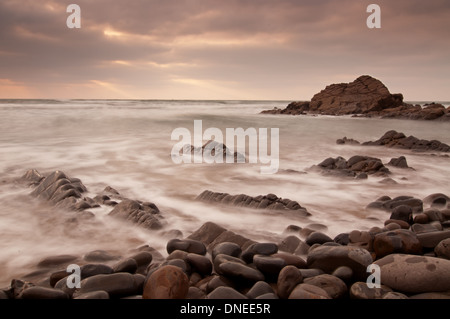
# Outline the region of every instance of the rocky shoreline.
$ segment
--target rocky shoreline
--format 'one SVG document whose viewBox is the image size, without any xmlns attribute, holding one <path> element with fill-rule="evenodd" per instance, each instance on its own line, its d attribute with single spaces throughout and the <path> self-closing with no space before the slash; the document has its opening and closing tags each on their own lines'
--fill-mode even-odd
<svg viewBox="0 0 450 319">
<path fill-rule="evenodd" d="M 275 108 L 271 110 L 262 111 L 261 114 L 309 115 L 318 115 L 316 114 L 337 116 L 346 115 L 352 115 L 356 117 L 365 117 L 369 118 L 374 117 L 385 118 L 419 120 L 450 121 L 450 107 L 446 107 L 438 103 L 433 103 L 422 106 L 409 104 L 403 101 L 403 94 L 391 94 L 385 85 L 380 81 L 368 75 L 364 75 L 359 77 L 354 81 L 350 83 L 329 84 L 325 89 L 313 96 L 312 101 L 304 101 L 292 102 L 284 109 Z"/>
<path fill-rule="evenodd" d="M 389 216 L 384 223 L 367 231 L 351 229 L 332 238 L 327 234 L 328 226 L 323 224 L 311 224 L 307 226 L 287 225 L 281 240 L 274 242 L 259 242 L 209 221 L 187 236 L 176 230 L 169 230 L 163 213 L 155 204 L 122 197 L 115 189 L 108 187 L 100 194 L 92 198 L 86 196 L 87 187 L 78 179 L 57 171 L 44 176 L 33 169 L 17 180 L 22 186 L 33 188 L 30 195 L 53 206 L 74 212 L 76 221 L 81 224 L 96 218 L 88 209 L 101 206 L 110 209 L 109 217 L 132 223 L 151 232 L 166 231 L 168 238 L 165 253 L 146 245 L 119 254 L 101 250 L 88 251 L 83 255 L 65 255 L 49 256 L 36 263 L 35 271 L 24 277 L 12 279 L 10 286 L 0 289 L 0 299 L 275 299 L 450 299 L 450 199 L 447 194 L 435 193 L 422 198 L 403 196 L 392 198 L 387 195 L 368 203 L 366 210 L 382 210 Z M 244 194 L 234 195 L 205 191 L 195 199 L 209 205 L 225 205 L 278 213 L 292 211 L 308 217 L 308 211 L 297 202 L 271 194 L 252 197 Z M 339 165 L 348 169 L 356 166 L 378 168 L 375 172 L 387 173 L 376 159 L 360 157 L 347 160 L 328 160 L 326 168 Z M 381 287 L 370 288 L 366 282 L 370 274 L 367 268 L 372 265 L 380 266 Z M 80 265 L 80 287 L 70 288 L 71 272 L 67 272 L 67 266 L 73 264 Z"/>
</svg>

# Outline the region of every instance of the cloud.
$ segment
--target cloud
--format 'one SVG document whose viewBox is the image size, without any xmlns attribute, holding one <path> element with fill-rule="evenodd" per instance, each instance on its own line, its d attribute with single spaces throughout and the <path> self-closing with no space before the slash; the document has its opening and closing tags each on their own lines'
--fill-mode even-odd
<svg viewBox="0 0 450 319">
<path fill-rule="evenodd" d="M 393 92 L 404 92 L 405 98 L 418 99 L 421 91 L 428 95 L 419 99 L 450 99 L 448 95 L 450 65 L 448 61 L 450 26 L 450 2 L 443 0 L 420 1 L 416 0 L 376 1 L 382 9 L 382 29 L 370 31 L 366 26 L 366 7 L 371 1 L 362 1 L 236 0 L 223 1 L 213 0 L 143 0 L 123 1 L 99 0 L 94 1 L 80 0 L 75 2 L 81 7 L 82 29 L 70 29 L 66 28 L 66 7 L 74 1 L 59 1 L 5 0 L 0 3 L 0 66 L 3 78 L 23 85 L 31 91 L 56 97 L 101 97 L 122 98 L 126 96 L 138 98 L 213 98 L 307 99 L 330 83 L 351 81 L 361 74 L 370 74 L 382 80 Z M 433 83 L 432 88 L 426 88 L 427 83 Z"/>
</svg>

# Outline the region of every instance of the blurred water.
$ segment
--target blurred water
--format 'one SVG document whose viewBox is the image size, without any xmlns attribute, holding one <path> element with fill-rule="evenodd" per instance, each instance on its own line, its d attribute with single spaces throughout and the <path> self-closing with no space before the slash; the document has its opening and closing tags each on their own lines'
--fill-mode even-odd
<svg viewBox="0 0 450 319">
<path fill-rule="evenodd" d="M 449 159 L 401 150 L 373 147 L 336 145 L 336 139 L 346 136 L 362 141 L 375 140 L 391 129 L 425 139 L 435 139 L 450 144 L 449 124 L 437 122 L 371 119 L 343 117 L 259 115 L 260 111 L 288 105 L 287 101 L 214 101 L 58 100 L 1 100 L 0 105 L 0 270 L 0 286 L 8 285 L 11 278 L 25 274 L 43 257 L 61 254 L 81 254 L 97 249 L 121 251 L 148 244 L 164 253 L 167 240 L 160 233 L 147 231 L 107 217 L 108 209 L 93 209 L 97 222 L 74 226 L 66 222 L 71 213 L 54 210 L 28 196 L 30 190 L 11 182 L 33 167 L 44 174 L 60 169 L 71 177 L 80 178 L 89 190 L 88 196 L 95 196 L 107 186 L 113 187 L 128 198 L 154 202 L 159 207 L 168 223 L 168 229 L 179 229 L 186 236 L 207 221 L 217 222 L 223 226 L 257 240 L 278 240 L 287 226 L 293 224 L 301 226 L 318 222 L 328 226 L 328 235 L 334 236 L 341 232 L 380 226 L 388 216 L 384 213 L 366 212 L 363 207 L 383 195 L 395 196 L 409 195 L 421 198 L 435 192 L 449 193 L 448 180 L 450 173 Z M 203 130 L 209 127 L 217 127 L 225 133 L 226 128 L 280 128 L 280 171 L 274 175 L 260 175 L 261 164 L 174 164 L 169 156 L 175 142 L 170 139 L 173 129 L 184 127 L 193 132 L 194 120 L 203 120 Z M 399 185 L 379 184 L 381 178 L 373 177 L 363 181 L 333 179 L 313 173 L 303 174 L 287 173 L 286 170 L 303 171 L 329 157 L 341 156 L 348 158 L 354 155 L 367 155 L 381 158 L 385 164 L 392 158 L 404 155 L 415 170 L 390 169 Z M 234 208 L 215 207 L 194 201 L 195 197 L 206 189 L 214 191 L 255 196 L 273 193 L 280 197 L 296 200 L 312 214 L 308 220 L 290 213 L 257 212 Z"/>
</svg>

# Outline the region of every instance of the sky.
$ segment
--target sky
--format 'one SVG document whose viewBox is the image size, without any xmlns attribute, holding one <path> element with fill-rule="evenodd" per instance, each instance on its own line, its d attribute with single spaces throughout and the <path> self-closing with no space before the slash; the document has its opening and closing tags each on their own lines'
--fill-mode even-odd
<svg viewBox="0 0 450 319">
<path fill-rule="evenodd" d="M 450 1 L 446 0 L 304 0 L 131 0 L 123 1 L 101 0 L 0 0 L 0 98 L 51 99 L 216 99 L 239 100 L 309 100 L 329 84 L 350 82 L 362 75 L 370 75 L 382 81 L 392 93 L 403 93 L 405 101 L 450 101 Z M 367 8 L 373 2 L 381 7 L 381 29 L 369 29 L 366 23 L 368 16 Z M 70 14 L 65 10 L 73 2 L 81 8 L 81 28 L 68 28 L 66 22 Z"/>
</svg>

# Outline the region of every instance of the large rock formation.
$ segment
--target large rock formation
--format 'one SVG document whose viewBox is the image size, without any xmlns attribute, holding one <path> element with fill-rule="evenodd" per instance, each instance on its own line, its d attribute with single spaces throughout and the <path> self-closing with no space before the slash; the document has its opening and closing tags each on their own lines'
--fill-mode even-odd
<svg viewBox="0 0 450 319">
<path fill-rule="evenodd" d="M 374 111 L 381 111 L 387 108 L 399 107 L 403 102 L 403 96 L 400 94 L 391 94 L 384 84 L 380 81 L 367 75 L 362 75 L 354 81 L 350 83 L 333 84 L 328 86 L 312 98 L 309 109 L 310 111 L 315 112 L 334 115 L 357 114 L 362 114 Z"/>
<path fill-rule="evenodd" d="M 132 200 L 122 197 L 117 191 L 110 187 L 106 187 L 102 193 L 92 198 L 82 195 L 87 193 L 87 189 L 80 179 L 70 177 L 61 171 L 55 171 L 46 176 L 41 175 L 38 171 L 33 169 L 26 172 L 17 182 L 34 188 L 30 195 L 59 208 L 76 211 L 83 211 L 93 208 L 97 208 L 103 205 L 115 207 L 108 215 L 114 217 L 133 222 L 145 228 L 154 230 L 163 228 L 163 218 L 157 206 L 154 203 Z M 121 202 L 119 203 L 111 199 L 116 199 Z"/>
<path fill-rule="evenodd" d="M 314 95 L 310 102 L 292 102 L 284 109 L 275 108 L 261 112 L 263 114 L 279 114 L 300 115 L 307 114 L 340 115 L 355 115 L 367 117 L 375 117 L 405 119 L 422 120 L 433 120 L 446 121 L 450 120 L 450 107 L 446 108 L 440 104 L 433 103 L 423 106 L 404 103 L 402 94 L 391 94 L 386 86 L 379 80 L 367 75 L 359 76 L 355 81 L 349 83 L 331 84 L 320 92 Z"/>
</svg>

